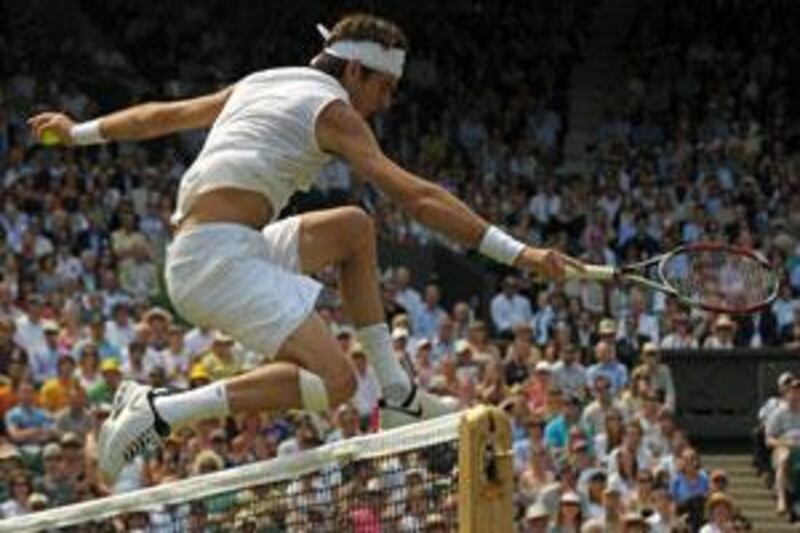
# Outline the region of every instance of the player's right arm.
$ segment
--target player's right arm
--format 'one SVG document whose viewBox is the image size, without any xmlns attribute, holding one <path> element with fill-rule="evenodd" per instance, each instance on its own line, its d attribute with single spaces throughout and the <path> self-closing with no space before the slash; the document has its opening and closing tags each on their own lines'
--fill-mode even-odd
<svg viewBox="0 0 800 533">
<path fill-rule="evenodd" d="M 89 126 L 96 129 L 95 133 L 104 141 L 135 141 L 155 138 L 185 130 L 211 127 L 224 106 L 232 91 L 233 85 L 217 92 L 195 98 L 165 102 L 150 102 L 137 105 L 109 114 L 91 122 L 79 125 L 68 115 L 58 112 L 45 112 L 30 118 L 28 124 L 37 139 L 41 139 L 45 131 L 51 132 L 57 136 L 59 142 L 66 145 L 83 144 L 80 138 L 81 132 L 78 128 Z"/>
<path fill-rule="evenodd" d="M 395 163 L 383 153 L 369 126 L 353 108 L 343 102 L 334 102 L 326 107 L 320 115 L 316 124 L 317 142 L 322 149 L 337 154 L 346 160 L 363 179 L 372 183 L 414 218 L 425 225 L 464 245 L 477 249 L 494 259 L 527 271 L 555 278 L 563 277 L 567 266 L 580 271 L 585 268 L 581 262 L 552 249 L 530 247 L 518 242 L 490 224 L 445 189 L 406 170 Z"/>
</svg>

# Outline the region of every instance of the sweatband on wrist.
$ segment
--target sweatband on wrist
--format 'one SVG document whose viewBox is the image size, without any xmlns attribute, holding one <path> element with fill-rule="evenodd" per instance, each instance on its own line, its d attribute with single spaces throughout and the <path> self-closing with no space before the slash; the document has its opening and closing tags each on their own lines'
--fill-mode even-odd
<svg viewBox="0 0 800 533">
<path fill-rule="evenodd" d="M 102 135 L 100 129 L 100 122 L 99 118 L 94 120 L 78 124 L 72 126 L 70 133 L 73 143 L 77 145 L 86 145 L 101 144 L 106 142 L 106 140 Z"/>
<path fill-rule="evenodd" d="M 525 248 L 525 244 L 515 239 L 496 226 L 490 226 L 484 235 L 481 241 L 478 249 L 480 253 L 496 261 L 510 266 Z"/>
</svg>

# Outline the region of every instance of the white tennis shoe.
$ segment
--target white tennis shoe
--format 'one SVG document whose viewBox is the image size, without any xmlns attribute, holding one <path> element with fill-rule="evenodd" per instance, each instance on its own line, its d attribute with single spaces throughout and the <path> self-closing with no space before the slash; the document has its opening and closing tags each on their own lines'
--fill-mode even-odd
<svg viewBox="0 0 800 533">
<path fill-rule="evenodd" d="M 114 397 L 112 412 L 101 428 L 99 438 L 99 472 L 105 482 L 111 484 L 115 482 L 122 468 L 136 456 L 143 451 L 160 447 L 170 432 L 170 427 L 153 409 L 153 398 L 162 393 L 150 387 L 126 380 L 119 387 Z"/>
<path fill-rule="evenodd" d="M 459 411 L 459 403 L 455 398 L 435 395 L 414 386 L 409 397 L 403 405 L 398 406 L 389 404 L 382 399 L 380 403 L 380 424 L 383 429 L 389 429 L 447 415 Z"/>
</svg>

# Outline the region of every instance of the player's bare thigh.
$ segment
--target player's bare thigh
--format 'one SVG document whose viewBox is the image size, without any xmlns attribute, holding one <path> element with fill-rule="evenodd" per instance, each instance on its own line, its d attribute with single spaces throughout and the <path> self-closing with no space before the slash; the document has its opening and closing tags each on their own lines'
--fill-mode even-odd
<svg viewBox="0 0 800 533">
<path fill-rule="evenodd" d="M 353 255 L 375 247 L 375 234 L 370 216 L 357 207 L 348 206 L 302 214 L 300 223 L 299 252 L 301 269 L 305 273 L 316 273 L 329 266 L 341 264 Z"/>
</svg>

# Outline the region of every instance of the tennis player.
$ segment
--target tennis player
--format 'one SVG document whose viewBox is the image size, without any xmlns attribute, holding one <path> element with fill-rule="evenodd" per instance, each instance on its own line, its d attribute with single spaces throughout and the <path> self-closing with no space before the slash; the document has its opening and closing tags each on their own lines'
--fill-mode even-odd
<svg viewBox="0 0 800 533">
<path fill-rule="evenodd" d="M 276 221 L 276 217 L 296 190 L 307 190 L 322 167 L 336 155 L 349 163 L 355 172 L 382 191 L 418 221 L 502 263 L 555 278 L 563 276 L 566 264 L 582 270 L 583 264 L 556 251 L 529 247 L 489 224 L 444 189 L 401 168 L 383 154 L 366 119 L 389 108 L 403 70 L 408 40 L 392 22 L 369 15 L 350 15 L 338 22 L 331 32 L 318 25 L 326 44 L 308 67 L 277 68 L 257 72 L 216 93 L 189 100 L 141 104 L 82 124 L 63 114 L 48 112 L 28 120 L 39 139 L 46 131 L 68 145 L 89 145 L 113 141 L 150 139 L 186 129 L 212 127 L 199 156 L 182 177 L 173 219 L 174 237 L 167 250 L 166 275 L 168 293 L 177 311 L 195 324 L 221 329 L 246 347 L 264 354 L 271 362 L 245 374 L 185 392 L 173 393 L 126 381 L 115 396 L 112 414 L 101 429 L 99 470 L 107 480 L 114 480 L 125 463 L 145 448 L 156 446 L 174 429 L 201 419 L 246 411 L 299 408 L 323 412 L 350 399 L 356 387 L 354 371 L 314 307 L 321 285 L 308 275 L 335 264 L 339 269 L 344 311 L 357 327 L 357 336 L 375 370 L 382 388 L 381 417 L 383 427 L 393 427 L 453 412 L 455 403 L 416 388 L 395 357 L 379 294 L 375 236 L 370 217 L 354 206 L 318 211 Z"/>
</svg>

